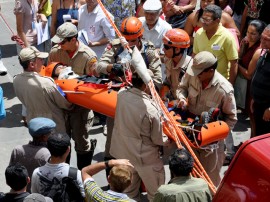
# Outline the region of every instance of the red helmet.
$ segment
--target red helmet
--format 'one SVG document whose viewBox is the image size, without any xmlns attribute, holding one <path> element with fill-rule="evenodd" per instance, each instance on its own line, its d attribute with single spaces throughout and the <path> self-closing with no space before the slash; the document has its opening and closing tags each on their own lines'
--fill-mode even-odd
<svg viewBox="0 0 270 202">
<path fill-rule="evenodd" d="M 168 30 L 163 37 L 163 43 L 166 45 L 179 48 L 188 48 L 190 45 L 190 38 L 186 31 L 183 30 L 178 28 L 173 28 L 175 29 Z"/>
<path fill-rule="evenodd" d="M 131 40 L 136 39 L 141 36 L 143 35 L 144 30 L 142 24 L 142 23 L 138 18 L 134 17 L 129 17 L 124 19 L 121 25 L 121 30 L 120 30 L 122 34 L 126 39 L 127 40 Z"/>
<path fill-rule="evenodd" d="M 46 65 L 45 72 L 45 76 L 52 77 L 54 77 L 54 75 L 55 77 L 54 72 L 58 65 L 62 65 L 62 63 L 57 62 L 54 62 L 50 63 L 47 67 Z"/>
</svg>

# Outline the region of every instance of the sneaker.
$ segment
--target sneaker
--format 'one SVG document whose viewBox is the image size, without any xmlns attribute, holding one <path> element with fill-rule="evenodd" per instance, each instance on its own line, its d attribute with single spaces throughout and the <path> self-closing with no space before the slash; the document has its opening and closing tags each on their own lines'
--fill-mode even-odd
<svg viewBox="0 0 270 202">
<path fill-rule="evenodd" d="M 107 136 L 107 125 L 105 125 L 107 124 L 103 125 L 103 132 L 104 136 Z"/>
<path fill-rule="evenodd" d="M 0 76 L 3 76 L 7 74 L 7 70 L 2 61 L 1 59 L 0 62 Z"/>
</svg>

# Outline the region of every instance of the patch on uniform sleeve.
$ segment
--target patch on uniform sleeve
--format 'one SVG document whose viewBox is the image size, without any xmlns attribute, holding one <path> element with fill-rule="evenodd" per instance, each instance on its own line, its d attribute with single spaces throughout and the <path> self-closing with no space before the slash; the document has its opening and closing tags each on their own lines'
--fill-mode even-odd
<svg viewBox="0 0 270 202">
<path fill-rule="evenodd" d="M 95 64 L 97 61 L 97 59 L 98 58 L 95 57 L 91 58 L 88 62 L 88 67 L 92 67 L 94 63 Z"/>
</svg>

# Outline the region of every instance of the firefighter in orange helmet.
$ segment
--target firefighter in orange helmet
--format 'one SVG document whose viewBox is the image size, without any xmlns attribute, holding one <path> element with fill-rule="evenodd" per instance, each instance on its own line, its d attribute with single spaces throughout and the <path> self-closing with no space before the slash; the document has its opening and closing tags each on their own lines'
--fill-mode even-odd
<svg viewBox="0 0 270 202">
<path fill-rule="evenodd" d="M 153 80 L 156 86 L 160 89 L 162 81 L 161 66 L 161 62 L 158 54 L 155 49 L 154 45 L 149 41 L 142 40 L 144 30 L 141 22 L 138 18 L 134 17 L 128 17 L 123 20 L 120 30 L 123 37 L 117 38 L 119 39 L 115 39 L 110 43 L 109 43 L 105 51 L 101 57 L 96 71 L 100 74 L 104 74 L 108 75 L 112 73 L 117 76 L 123 76 L 123 71 L 122 66 L 119 62 L 120 60 L 118 56 L 123 52 L 128 43 L 129 47 L 136 46 L 140 50 L 145 62 L 147 67 L 153 72 L 154 76 Z"/>
<path fill-rule="evenodd" d="M 166 88 L 169 89 L 169 92 L 160 94 L 163 100 L 167 99 L 171 100 L 172 99 L 176 99 L 176 90 L 178 85 L 181 80 L 181 79 L 187 68 L 193 64 L 193 61 L 191 57 L 187 55 L 187 49 L 190 45 L 190 40 L 189 36 L 185 31 L 181 29 L 176 28 L 174 29 L 168 30 L 163 37 L 164 48 L 163 49 L 165 55 L 164 59 L 164 63 L 166 68 L 166 76 L 161 92 Z"/>
</svg>

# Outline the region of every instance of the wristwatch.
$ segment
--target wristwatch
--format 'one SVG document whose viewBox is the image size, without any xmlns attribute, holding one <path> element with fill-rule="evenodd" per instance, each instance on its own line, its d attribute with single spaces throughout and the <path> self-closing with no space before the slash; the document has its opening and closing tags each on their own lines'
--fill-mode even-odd
<svg viewBox="0 0 270 202">
<path fill-rule="evenodd" d="M 106 169 L 109 168 L 109 160 L 105 160 L 107 161 L 104 161 Z"/>
</svg>

